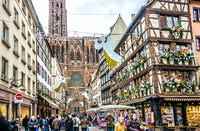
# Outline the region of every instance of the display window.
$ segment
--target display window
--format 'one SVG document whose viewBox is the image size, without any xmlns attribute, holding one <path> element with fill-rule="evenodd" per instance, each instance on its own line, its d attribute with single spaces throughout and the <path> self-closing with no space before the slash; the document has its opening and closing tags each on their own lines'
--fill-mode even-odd
<svg viewBox="0 0 200 131">
<path fill-rule="evenodd" d="M 30 119 L 30 108 L 28 107 L 21 107 L 21 113 L 20 111 L 21 116 L 20 120 L 24 120 L 23 119 L 27 114 Z"/>
<path fill-rule="evenodd" d="M 182 126 L 183 124 L 183 120 L 182 111 L 181 107 L 176 107 L 177 117 L 177 122 L 179 126 Z"/>
<path fill-rule="evenodd" d="M 200 125 L 200 106 L 187 106 L 186 109 L 187 115 L 187 119 L 189 126 L 196 126 Z"/>
<path fill-rule="evenodd" d="M 151 108 L 147 106 L 145 108 L 145 122 L 149 124 L 153 123 L 152 122 L 152 118 L 151 113 L 152 115 L 151 110 Z"/>
<path fill-rule="evenodd" d="M 4 104 L 0 103 L 0 111 L 5 118 L 6 120 L 7 118 L 7 110 L 8 112 L 7 108 L 7 104 Z"/>
<path fill-rule="evenodd" d="M 168 126 L 174 126 L 174 116 L 173 107 L 171 106 L 162 106 L 161 111 L 163 117 L 163 113 L 166 113 L 167 120 L 168 122 Z"/>
</svg>

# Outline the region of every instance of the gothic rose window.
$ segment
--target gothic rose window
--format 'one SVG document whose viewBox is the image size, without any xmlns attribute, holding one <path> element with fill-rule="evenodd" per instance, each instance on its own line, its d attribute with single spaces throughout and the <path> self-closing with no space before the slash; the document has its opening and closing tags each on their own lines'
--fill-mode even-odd
<svg viewBox="0 0 200 131">
<path fill-rule="evenodd" d="M 73 74 L 72 74 L 70 78 L 69 85 L 72 87 L 78 87 L 83 86 L 83 79 L 82 75 L 81 75 L 77 73 Z"/>
</svg>

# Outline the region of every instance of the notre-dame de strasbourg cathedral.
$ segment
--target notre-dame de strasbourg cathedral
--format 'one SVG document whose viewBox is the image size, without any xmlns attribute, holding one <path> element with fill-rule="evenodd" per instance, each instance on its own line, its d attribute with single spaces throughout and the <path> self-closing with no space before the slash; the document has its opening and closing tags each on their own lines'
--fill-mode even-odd
<svg viewBox="0 0 200 131">
<path fill-rule="evenodd" d="M 48 34 L 51 38 L 49 42 L 52 48 L 53 54 L 57 56 L 59 62 L 62 69 L 62 75 L 67 78 L 65 86 L 66 86 L 67 94 L 67 98 L 73 98 L 73 101 L 68 105 L 68 109 L 66 109 L 72 112 L 81 112 L 87 109 L 87 101 L 85 101 L 83 95 L 82 97 L 82 92 L 87 90 L 87 86 L 90 78 L 90 74 L 94 72 L 97 68 L 99 59 L 97 51 L 94 46 L 94 42 L 92 41 L 93 37 L 79 37 L 81 38 L 68 37 L 67 32 L 67 11 L 65 7 L 65 0 L 49 0 L 49 29 L 48 27 L 49 34 Z M 80 102 L 84 102 L 84 106 L 81 106 Z"/>
</svg>

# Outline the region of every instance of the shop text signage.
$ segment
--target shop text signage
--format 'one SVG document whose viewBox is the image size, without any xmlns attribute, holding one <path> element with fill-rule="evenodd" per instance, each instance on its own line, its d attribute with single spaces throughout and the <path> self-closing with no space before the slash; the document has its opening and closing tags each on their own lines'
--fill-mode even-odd
<svg viewBox="0 0 200 131">
<path fill-rule="evenodd" d="M 23 98 L 22 94 L 16 94 L 15 97 L 15 103 L 23 103 Z"/>
</svg>

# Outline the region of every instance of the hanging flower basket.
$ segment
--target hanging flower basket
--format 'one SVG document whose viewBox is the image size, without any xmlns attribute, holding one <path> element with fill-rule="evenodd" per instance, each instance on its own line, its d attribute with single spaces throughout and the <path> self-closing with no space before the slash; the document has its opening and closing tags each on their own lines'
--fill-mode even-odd
<svg viewBox="0 0 200 131">
<path fill-rule="evenodd" d="M 171 28 L 168 28 L 171 33 L 172 33 L 175 38 L 178 38 L 181 34 L 181 33 L 183 30 L 182 25 L 180 25 L 176 27 L 175 26 Z"/>
</svg>

